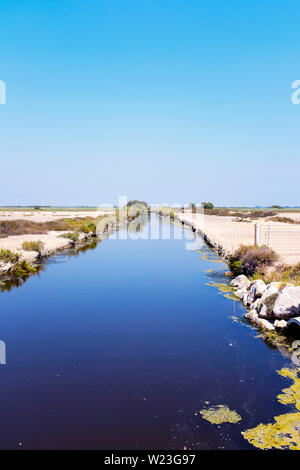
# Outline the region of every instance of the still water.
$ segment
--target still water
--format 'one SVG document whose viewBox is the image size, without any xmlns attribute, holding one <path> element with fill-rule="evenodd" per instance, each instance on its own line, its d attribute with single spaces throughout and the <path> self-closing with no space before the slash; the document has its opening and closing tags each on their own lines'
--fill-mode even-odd
<svg viewBox="0 0 300 470">
<path fill-rule="evenodd" d="M 241 432 L 286 411 L 275 399 L 287 382 L 275 372 L 291 362 L 275 348 L 270 348 L 243 319 L 244 307 L 210 284 L 228 282 L 223 273 L 227 266 L 206 247 L 196 251 L 185 250 L 185 240 L 121 240 L 107 239 L 93 248 L 75 256 L 61 255 L 48 263 L 40 274 L 33 276 L 21 287 L 0 294 L 0 339 L 6 342 L 8 364 L 0 366 L 1 397 L 0 402 L 0 449 L 249 449 L 254 448 L 242 437 Z M 212 424 L 204 419 L 198 411 L 214 405 L 226 405 L 242 417 L 238 423 Z"/>
</svg>

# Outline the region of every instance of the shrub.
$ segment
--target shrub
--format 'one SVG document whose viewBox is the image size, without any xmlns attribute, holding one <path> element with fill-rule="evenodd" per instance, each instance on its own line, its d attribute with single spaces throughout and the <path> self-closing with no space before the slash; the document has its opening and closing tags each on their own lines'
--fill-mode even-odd
<svg viewBox="0 0 300 470">
<path fill-rule="evenodd" d="M 69 239 L 75 243 L 77 240 L 78 242 L 79 237 L 79 233 L 77 232 L 69 232 L 67 233 L 66 233 L 59 235 L 59 237 Z"/>
<path fill-rule="evenodd" d="M 91 222 L 90 223 L 84 224 L 83 224 L 79 227 L 79 231 L 84 233 L 88 233 L 91 232 L 96 233 L 96 224 Z"/>
<path fill-rule="evenodd" d="M 29 276 L 29 274 L 37 272 L 36 271 L 36 269 L 31 266 L 26 260 L 16 264 L 11 270 L 10 272 L 13 276 L 18 277 L 25 277 Z"/>
<path fill-rule="evenodd" d="M 260 247 L 256 246 L 249 246 L 241 245 L 234 253 L 229 259 L 229 267 L 231 271 L 235 276 L 241 274 L 252 276 L 262 271 L 265 267 L 270 266 L 279 259 L 278 255 L 271 249 L 265 246 Z"/>
<path fill-rule="evenodd" d="M 18 261 L 19 257 L 17 254 L 10 250 L 5 249 L 1 248 L 0 251 L 0 261 L 4 262 L 5 263 L 14 263 Z"/>
<path fill-rule="evenodd" d="M 277 267 L 276 271 L 272 272 L 268 277 L 268 280 L 272 282 L 292 283 L 298 285 L 300 285 L 300 263 L 299 263 L 295 265 L 284 265 L 284 264 Z"/>
<path fill-rule="evenodd" d="M 23 250 L 28 251 L 34 251 L 39 253 L 40 255 L 44 247 L 44 243 L 42 241 L 38 240 L 39 241 L 27 241 L 23 242 L 22 247 Z"/>
<path fill-rule="evenodd" d="M 273 216 L 275 217 L 271 217 L 267 220 L 271 221 L 283 223 L 294 224 L 299 224 L 299 222 L 289 217 L 279 216 Z"/>
<path fill-rule="evenodd" d="M 214 209 L 214 204 L 211 202 L 202 202 L 202 207 L 205 209 Z"/>
</svg>

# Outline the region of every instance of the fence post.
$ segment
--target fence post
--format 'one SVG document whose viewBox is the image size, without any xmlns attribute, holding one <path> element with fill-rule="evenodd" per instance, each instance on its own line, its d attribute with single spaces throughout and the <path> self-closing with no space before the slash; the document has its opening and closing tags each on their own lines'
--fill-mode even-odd
<svg viewBox="0 0 300 470">
<path fill-rule="evenodd" d="M 254 245 L 260 246 L 261 242 L 261 235 L 260 224 L 258 223 L 255 224 L 254 239 Z"/>
</svg>

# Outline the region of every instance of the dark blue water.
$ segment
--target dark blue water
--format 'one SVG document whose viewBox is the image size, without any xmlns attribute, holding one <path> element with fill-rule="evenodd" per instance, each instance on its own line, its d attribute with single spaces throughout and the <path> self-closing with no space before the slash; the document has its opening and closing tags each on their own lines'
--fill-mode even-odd
<svg viewBox="0 0 300 470">
<path fill-rule="evenodd" d="M 241 436 L 241 431 L 269 420 L 284 409 L 273 399 L 285 384 L 276 371 L 287 362 L 276 349 L 269 348 L 241 318 L 245 310 L 240 303 L 225 298 L 218 289 L 207 285 L 212 276 L 226 283 L 222 275 L 227 267 L 205 247 L 201 252 L 185 250 L 185 240 L 108 240 L 75 257 L 61 256 L 48 264 L 40 275 L 32 276 L 22 287 L 0 294 L 0 337 L 7 345 L 7 364 L 0 366 L 0 449 L 181 449 L 241 449 L 252 448 Z M 194 413 L 206 406 L 224 404 L 241 414 L 242 420 L 237 424 L 212 425 Z M 203 254 L 212 260 L 203 260 Z"/>
</svg>

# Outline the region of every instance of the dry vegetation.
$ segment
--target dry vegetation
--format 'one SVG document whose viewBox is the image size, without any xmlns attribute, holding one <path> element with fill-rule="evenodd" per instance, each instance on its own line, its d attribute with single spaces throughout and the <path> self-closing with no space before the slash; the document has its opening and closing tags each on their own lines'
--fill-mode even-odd
<svg viewBox="0 0 300 470">
<path fill-rule="evenodd" d="M 38 240 L 39 241 L 24 241 L 22 245 L 22 249 L 26 251 L 34 251 L 39 253 L 40 255 L 44 247 L 44 243 L 42 241 Z"/>
<path fill-rule="evenodd" d="M 279 266 L 276 266 L 276 270 L 273 271 L 266 276 L 265 277 L 268 282 L 273 282 L 292 283 L 296 285 L 300 285 L 300 263 L 299 263 L 295 265 L 285 265 L 283 264 Z"/>
<path fill-rule="evenodd" d="M 95 218 L 91 217 L 78 217 L 76 218 L 64 218 L 46 222 L 40 223 L 27 220 L 16 220 L 0 221 L 0 238 L 5 238 L 13 235 L 36 234 L 45 234 L 51 231 L 67 231 L 82 232 L 86 233 L 91 232 L 96 233 L 96 226 L 98 222 L 102 217 Z"/>
<path fill-rule="evenodd" d="M 0 261 L 6 263 L 14 263 L 18 261 L 19 257 L 17 254 L 10 250 L 1 248 L 0 251 Z"/>
<path fill-rule="evenodd" d="M 267 220 L 270 221 L 283 223 L 292 224 L 300 224 L 300 222 L 293 219 L 289 217 L 279 216 L 273 216 L 275 217 L 271 217 Z"/>
<path fill-rule="evenodd" d="M 241 274 L 248 276 L 252 276 L 260 274 L 264 272 L 265 268 L 273 265 L 279 258 L 278 254 L 273 250 L 265 245 L 261 247 L 249 245 L 250 246 L 242 245 L 229 257 L 229 267 L 234 276 Z"/>
<path fill-rule="evenodd" d="M 294 265 L 278 264 L 279 256 L 275 251 L 265 246 L 260 247 L 254 246 L 249 246 L 241 245 L 231 256 L 228 263 L 231 271 L 234 276 L 241 274 L 243 274 L 253 279 L 263 279 L 266 283 L 273 282 L 281 282 L 282 284 L 291 283 L 296 285 L 300 285 L 300 263 Z"/>
</svg>

